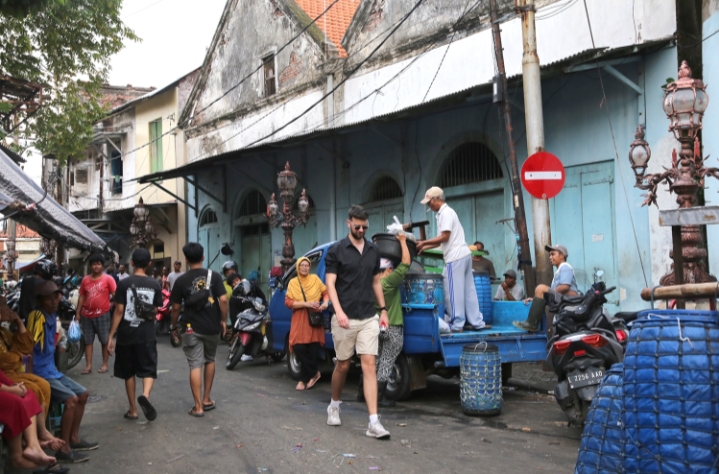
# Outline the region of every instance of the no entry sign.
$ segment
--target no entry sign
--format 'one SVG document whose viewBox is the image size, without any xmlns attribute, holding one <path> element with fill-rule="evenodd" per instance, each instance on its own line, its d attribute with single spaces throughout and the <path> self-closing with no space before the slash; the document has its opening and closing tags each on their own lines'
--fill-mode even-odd
<svg viewBox="0 0 719 474">
<path fill-rule="evenodd" d="M 553 154 L 546 152 L 539 152 L 530 156 L 523 165 L 521 171 L 521 181 L 526 190 L 533 196 L 540 199 L 547 199 L 555 197 L 562 190 L 566 176 L 564 167 L 560 160 Z"/>
</svg>

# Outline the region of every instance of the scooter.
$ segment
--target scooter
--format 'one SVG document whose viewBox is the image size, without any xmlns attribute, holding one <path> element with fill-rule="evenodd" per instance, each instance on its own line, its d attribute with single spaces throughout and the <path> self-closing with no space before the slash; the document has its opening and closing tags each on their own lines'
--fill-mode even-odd
<svg viewBox="0 0 719 474">
<path fill-rule="evenodd" d="M 627 329 L 623 320 L 611 318 L 602 305 L 607 302 L 605 295 L 615 290 L 615 286 L 608 289 L 602 281 L 594 283 L 585 295 L 553 301 L 549 294 L 548 309 L 556 314 L 553 322 L 554 334 L 548 343 L 547 365 L 554 371 L 558 378 L 558 382 L 554 390 L 554 395 L 559 405 L 568 417 L 570 422 L 581 426 L 585 421 L 588 409 L 607 370 L 614 364 L 622 361 L 627 337 Z"/>
<path fill-rule="evenodd" d="M 156 318 L 157 323 L 156 326 L 156 334 L 159 335 L 170 334 L 171 318 L 170 291 L 166 288 L 162 288 L 162 294 L 163 302 L 162 306 L 158 308 Z"/>
<path fill-rule="evenodd" d="M 279 362 L 284 358 L 285 352 L 272 352 L 266 333 L 266 326 L 269 318 L 266 306 L 262 304 L 260 298 L 242 298 L 246 303 L 251 306 L 237 314 L 230 343 L 230 347 L 226 364 L 226 370 L 232 370 L 239 363 L 243 355 L 248 355 L 256 358 L 261 356 L 266 357 L 272 362 Z"/>
</svg>

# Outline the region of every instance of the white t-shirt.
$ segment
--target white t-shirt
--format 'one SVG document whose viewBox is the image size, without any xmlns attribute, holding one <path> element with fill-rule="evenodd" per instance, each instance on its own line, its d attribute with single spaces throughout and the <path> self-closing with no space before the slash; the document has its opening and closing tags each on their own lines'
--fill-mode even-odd
<svg viewBox="0 0 719 474">
<path fill-rule="evenodd" d="M 168 276 L 168 280 L 170 287 L 171 291 L 174 286 L 174 284 L 178 277 L 179 278 L 182 274 L 183 276 L 184 272 L 176 272 L 172 271 Z"/>
<path fill-rule="evenodd" d="M 449 230 L 450 234 L 449 240 L 441 245 L 445 263 L 450 263 L 472 255 L 466 242 L 463 228 L 455 211 L 445 203 L 440 208 L 436 215 L 438 234 Z"/>
<path fill-rule="evenodd" d="M 510 288 L 510 292 L 514 298 L 515 301 L 520 301 L 524 300 L 525 294 L 523 286 L 517 283 L 515 283 L 514 287 Z M 494 296 L 494 300 L 501 301 L 507 301 L 507 296 L 505 291 L 500 285 L 497 290 Z"/>
<path fill-rule="evenodd" d="M 130 275 L 127 273 L 118 273 L 118 281 L 123 280 L 126 278 L 128 278 Z"/>
</svg>

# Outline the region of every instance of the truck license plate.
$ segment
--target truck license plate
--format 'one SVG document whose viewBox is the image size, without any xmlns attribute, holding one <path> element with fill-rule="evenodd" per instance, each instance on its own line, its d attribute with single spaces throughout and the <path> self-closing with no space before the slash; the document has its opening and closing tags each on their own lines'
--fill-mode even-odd
<svg viewBox="0 0 719 474">
<path fill-rule="evenodd" d="M 603 369 L 591 369 L 586 372 L 581 372 L 575 371 L 568 376 L 568 382 L 571 389 L 576 389 L 591 385 L 596 385 L 600 383 L 604 375 Z"/>
</svg>

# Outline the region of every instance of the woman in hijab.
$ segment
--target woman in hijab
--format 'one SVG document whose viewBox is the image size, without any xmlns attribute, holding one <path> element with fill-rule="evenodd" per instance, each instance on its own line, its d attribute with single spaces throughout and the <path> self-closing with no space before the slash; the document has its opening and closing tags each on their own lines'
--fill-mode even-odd
<svg viewBox="0 0 719 474">
<path fill-rule="evenodd" d="M 302 390 L 309 389 L 317 383 L 321 375 L 318 369 L 318 351 L 325 341 L 325 334 L 324 327 L 311 327 L 309 319 L 309 311 L 323 312 L 328 308 L 329 298 L 326 287 L 316 275 L 310 274 L 311 262 L 305 257 L 301 257 L 296 263 L 297 277 L 293 278 L 289 283 L 285 301 L 286 306 L 293 309 L 289 339 L 289 347 L 290 353 L 295 353 L 301 364 L 301 377 L 295 390 Z"/>
</svg>

